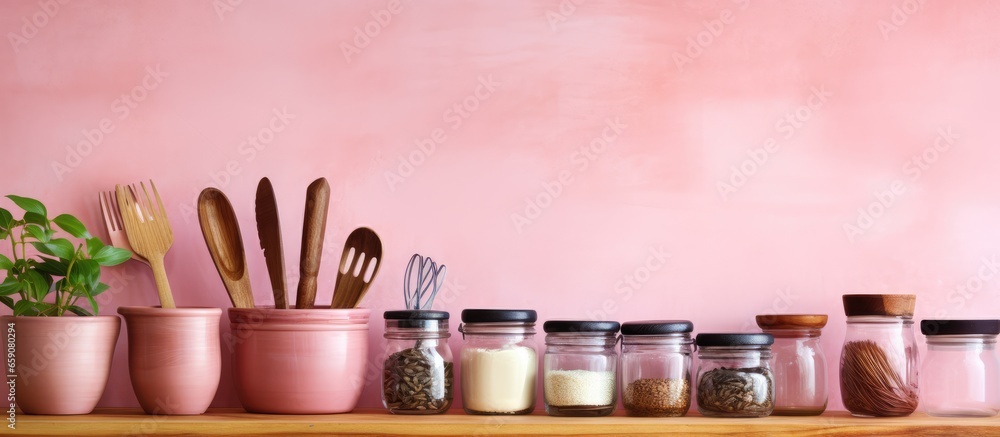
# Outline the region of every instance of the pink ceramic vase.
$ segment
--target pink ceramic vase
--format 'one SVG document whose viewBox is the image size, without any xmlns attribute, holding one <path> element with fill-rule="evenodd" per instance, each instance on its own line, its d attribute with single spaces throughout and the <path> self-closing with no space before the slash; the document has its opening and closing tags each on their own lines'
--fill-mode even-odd
<svg viewBox="0 0 1000 437">
<path fill-rule="evenodd" d="M 22 317 L 4 316 L 2 319 L 7 340 L 7 348 L 10 353 L 12 339 L 15 364 L 15 379 L 8 381 L 4 398 L 14 395 L 17 404 L 24 413 L 54 415 L 88 414 L 95 408 L 104 391 L 108 378 L 121 323 L 119 316 L 104 316 Z M 5 373 L 10 374 L 9 361 L 5 359 Z"/>
<path fill-rule="evenodd" d="M 129 351 L 129 370 L 133 389 L 144 411 L 148 414 L 195 415 L 204 413 L 214 399 L 220 379 L 221 363 L 219 331 L 221 315 L 221 308 L 189 308 L 121 307 L 117 311 L 125 317 Z"/>
<path fill-rule="evenodd" d="M 350 412 L 356 405 L 366 382 L 365 375 L 368 353 L 368 329 L 369 309 L 332 309 L 326 308 L 278 310 L 267 307 L 251 309 L 229 308 L 228 313 L 233 332 L 224 340 L 233 353 L 234 382 L 239 399 L 247 411 L 257 413 L 300 414 L 325 414 Z"/>
</svg>

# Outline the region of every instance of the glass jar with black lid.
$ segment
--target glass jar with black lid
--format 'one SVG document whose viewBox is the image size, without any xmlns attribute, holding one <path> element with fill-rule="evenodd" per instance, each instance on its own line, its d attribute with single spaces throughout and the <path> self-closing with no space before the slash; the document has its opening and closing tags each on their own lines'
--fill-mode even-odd
<svg viewBox="0 0 1000 437">
<path fill-rule="evenodd" d="M 921 382 L 924 392 L 922 406 L 928 415 L 954 417 L 988 417 L 996 415 L 1000 409 L 1000 360 L 995 347 L 1000 328 L 1000 319 L 984 320 L 923 320 L 919 326 L 927 341 L 927 353 L 922 369 Z"/>
<path fill-rule="evenodd" d="M 721 417 L 766 417 L 774 411 L 774 378 L 771 369 L 771 346 L 774 341 L 773 335 L 761 333 L 703 333 L 696 336 L 699 361 L 697 394 L 699 412 L 704 416 Z"/>
<path fill-rule="evenodd" d="M 543 329 L 546 333 L 546 349 L 543 361 L 543 390 L 547 414 L 554 416 L 605 416 L 613 413 L 617 405 L 617 355 L 615 347 L 620 324 L 613 321 L 587 321 L 552 320 L 544 322 Z"/>
<path fill-rule="evenodd" d="M 534 410 L 538 365 L 534 336 L 537 313 L 533 310 L 479 309 L 467 309 L 462 312 L 462 323 L 459 328 L 465 341 L 461 353 L 461 386 L 464 408 L 467 414 L 498 415 L 529 414 Z"/>
<path fill-rule="evenodd" d="M 453 401 L 453 354 L 448 344 L 449 332 L 449 313 L 442 311 L 420 310 L 385 311 L 385 347 L 382 380 L 382 398 L 384 406 L 393 414 L 434 414 L 446 412 Z"/>
<path fill-rule="evenodd" d="M 628 415 L 650 417 L 673 417 L 686 415 L 690 407 L 692 384 L 693 341 L 691 337 L 693 323 L 685 320 L 660 320 L 627 322 L 621 326 L 622 350 L 620 364 L 620 378 L 622 390 L 622 403 Z"/>
</svg>

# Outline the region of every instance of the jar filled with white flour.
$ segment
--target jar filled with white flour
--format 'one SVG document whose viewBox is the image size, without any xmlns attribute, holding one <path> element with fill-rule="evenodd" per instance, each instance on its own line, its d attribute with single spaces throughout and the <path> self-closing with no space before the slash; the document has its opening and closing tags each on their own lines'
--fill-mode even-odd
<svg viewBox="0 0 1000 437">
<path fill-rule="evenodd" d="M 579 321 L 551 320 L 544 323 L 543 328 L 546 333 L 546 347 L 543 369 L 545 408 L 548 414 L 554 416 L 605 416 L 613 413 L 617 405 L 617 354 L 615 349 L 620 323 L 611 321 Z"/>
<path fill-rule="evenodd" d="M 461 389 L 464 409 L 467 414 L 494 415 L 529 414 L 534 410 L 538 362 L 534 338 L 537 313 L 533 310 L 466 309 L 461 313 L 462 323 L 459 327 L 465 342 L 460 354 Z"/>
</svg>

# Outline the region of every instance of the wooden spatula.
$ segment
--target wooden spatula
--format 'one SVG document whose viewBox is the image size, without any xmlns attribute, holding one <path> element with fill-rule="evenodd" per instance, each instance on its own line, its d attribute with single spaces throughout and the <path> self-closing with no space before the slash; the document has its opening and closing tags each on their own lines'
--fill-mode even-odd
<svg viewBox="0 0 1000 437">
<path fill-rule="evenodd" d="M 310 184 L 307 190 L 300 259 L 300 277 L 298 285 L 296 300 L 296 308 L 301 309 L 313 308 L 316 294 L 318 272 L 319 272 L 329 204 L 330 188 L 325 178 L 320 178 Z"/>
<path fill-rule="evenodd" d="M 288 309 L 281 231 L 274 191 L 269 179 L 265 177 L 259 183 L 256 194 L 255 210 L 258 234 L 262 251 L 263 250 L 275 302 L 275 309 Z"/>
<path fill-rule="evenodd" d="M 349 235 L 345 244 L 337 279 L 331 308 L 353 308 L 358 305 L 377 274 L 382 261 L 382 244 L 377 234 L 369 228 L 363 227 L 355 230 Z"/>
</svg>

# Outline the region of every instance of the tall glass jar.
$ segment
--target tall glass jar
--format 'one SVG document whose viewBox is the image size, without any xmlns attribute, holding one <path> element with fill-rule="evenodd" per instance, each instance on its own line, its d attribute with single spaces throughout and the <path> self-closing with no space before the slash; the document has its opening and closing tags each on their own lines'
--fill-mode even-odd
<svg viewBox="0 0 1000 437">
<path fill-rule="evenodd" d="M 691 321 L 664 321 L 627 322 L 622 325 L 621 381 L 623 405 L 628 415 L 650 417 L 671 417 L 684 416 L 690 408 L 692 383 L 693 341 L 690 333 L 694 330 Z"/>
<path fill-rule="evenodd" d="M 996 415 L 1000 409 L 1000 359 L 995 348 L 997 337 L 1000 332 L 1000 320 L 922 320 L 921 331 L 927 338 L 928 350 L 923 366 L 922 383 L 924 394 L 923 407 L 929 415 L 959 417 L 988 417 Z"/>
<path fill-rule="evenodd" d="M 775 377 L 775 405 L 773 414 L 798 416 L 819 415 L 825 410 L 828 402 L 827 377 L 827 366 L 824 352 L 820 343 L 821 331 L 828 321 L 828 315 L 758 315 L 756 319 L 758 326 L 766 333 L 774 336 L 774 343 L 771 348 L 773 357 L 772 366 Z"/>
<path fill-rule="evenodd" d="M 551 320 L 544 323 L 543 329 L 546 333 L 546 349 L 543 361 L 543 388 L 546 412 L 553 416 L 605 416 L 613 413 L 617 405 L 617 334 L 621 324 L 611 321 L 575 321 Z"/>
<path fill-rule="evenodd" d="M 708 334 L 702 333 L 696 337 L 699 361 L 697 394 L 699 412 L 704 416 L 717 417 L 764 417 L 770 415 L 774 408 L 774 378 L 771 368 L 771 346 L 775 339 L 769 334 Z"/>
<path fill-rule="evenodd" d="M 449 313 L 441 311 L 417 310 L 385 311 L 385 351 L 383 356 L 382 393 L 383 405 L 393 414 L 434 414 L 446 412 L 453 401 L 453 354 L 448 344 L 449 332 Z"/>
<path fill-rule="evenodd" d="M 890 417 L 907 416 L 915 410 L 919 402 L 918 373 L 919 358 L 914 334 L 912 317 L 915 305 L 915 295 L 844 295 L 843 299 L 847 321 L 847 330 L 841 355 L 840 370 L 841 396 L 846 409 L 854 415 L 861 417 Z"/>
<path fill-rule="evenodd" d="M 463 406 L 467 414 L 496 415 L 529 414 L 534 410 L 538 362 L 534 337 L 537 314 L 534 310 L 467 309 L 462 312 L 462 324 L 459 328 L 465 340 L 461 353 L 461 375 Z"/>
</svg>

